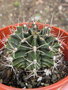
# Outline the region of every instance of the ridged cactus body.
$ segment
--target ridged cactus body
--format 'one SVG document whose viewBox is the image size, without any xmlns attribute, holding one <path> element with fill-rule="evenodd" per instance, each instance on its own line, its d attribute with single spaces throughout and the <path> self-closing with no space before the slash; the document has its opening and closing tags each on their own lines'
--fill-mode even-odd
<svg viewBox="0 0 68 90">
<path fill-rule="evenodd" d="M 16 31 L 11 35 L 6 44 L 7 54 L 8 52 L 8 57 L 11 57 L 12 59 L 12 63 L 11 63 L 14 67 L 22 69 L 23 68 L 29 70 L 33 70 L 35 71 L 40 69 L 41 68 L 47 68 L 45 67 L 49 68 L 53 66 L 54 66 L 55 58 L 53 58 L 59 54 L 60 42 L 58 42 L 58 40 L 50 33 L 51 29 L 52 28 L 45 27 L 41 30 L 39 30 L 37 25 L 36 24 L 32 24 L 32 26 L 30 29 L 27 25 L 19 26 L 18 26 Z"/>
</svg>

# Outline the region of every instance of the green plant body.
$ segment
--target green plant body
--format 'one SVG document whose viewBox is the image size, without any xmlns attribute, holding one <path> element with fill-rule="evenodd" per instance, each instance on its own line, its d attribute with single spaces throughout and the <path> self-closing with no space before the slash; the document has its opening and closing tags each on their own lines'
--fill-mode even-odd
<svg viewBox="0 0 68 90">
<path fill-rule="evenodd" d="M 23 69 L 24 67 L 24 69 L 29 71 L 33 71 L 33 75 L 35 76 L 37 75 L 37 71 L 41 68 L 50 68 L 54 66 L 55 65 L 56 55 L 57 57 L 60 53 L 59 48 L 60 50 L 60 42 L 49 32 L 51 32 L 51 28 L 50 28 L 46 26 L 43 29 L 39 30 L 38 26 L 34 23 L 33 23 L 31 28 L 30 28 L 26 25 L 21 26 L 17 26 L 17 30 L 9 37 L 7 42 L 5 46 L 6 50 L 7 48 L 8 58 L 12 60 L 11 65 L 15 68 L 19 69 Z"/>
</svg>

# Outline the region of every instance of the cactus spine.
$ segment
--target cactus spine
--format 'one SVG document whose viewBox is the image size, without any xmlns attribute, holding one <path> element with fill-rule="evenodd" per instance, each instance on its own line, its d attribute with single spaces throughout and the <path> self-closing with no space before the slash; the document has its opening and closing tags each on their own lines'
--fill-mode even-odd
<svg viewBox="0 0 68 90">
<path fill-rule="evenodd" d="M 45 27 L 41 30 L 39 30 L 38 26 L 34 23 L 33 23 L 31 28 L 30 29 L 27 25 L 19 26 L 18 25 L 16 32 L 11 35 L 6 44 L 6 47 L 5 48 L 7 49 L 8 57 L 11 57 L 12 61 L 11 65 L 14 65 L 12 66 L 18 69 L 22 69 L 24 68 L 25 70 L 32 71 L 32 76 L 37 76 L 37 71 L 41 68 L 50 68 L 54 66 L 56 59 L 57 61 L 56 55 L 57 57 L 60 53 L 59 48 L 60 50 L 60 43 L 57 39 L 56 41 L 56 37 L 55 37 L 50 33 L 51 29 L 52 28 Z"/>
</svg>

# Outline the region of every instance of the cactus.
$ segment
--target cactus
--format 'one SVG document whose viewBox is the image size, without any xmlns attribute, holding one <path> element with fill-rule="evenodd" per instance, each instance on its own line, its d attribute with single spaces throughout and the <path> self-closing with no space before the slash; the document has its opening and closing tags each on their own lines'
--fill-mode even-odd
<svg viewBox="0 0 68 90">
<path fill-rule="evenodd" d="M 37 76 L 37 71 L 41 68 L 45 68 L 43 69 L 47 68 L 49 69 L 50 68 L 55 67 L 55 63 L 56 63 L 55 61 L 57 60 L 57 56 L 60 57 L 60 50 L 59 52 L 60 46 L 61 45 L 59 41 L 59 40 L 50 33 L 51 32 L 51 28 L 50 28 L 46 26 L 41 30 L 39 30 L 38 26 L 34 23 L 33 23 L 31 28 L 30 29 L 27 25 L 17 26 L 17 27 L 16 31 L 9 37 L 7 42 L 5 46 L 5 47 L 7 50 L 8 57 L 6 57 L 12 61 L 11 63 L 10 63 L 13 67 L 18 69 L 22 69 L 24 68 L 25 70 L 32 71 L 32 76 Z"/>
</svg>

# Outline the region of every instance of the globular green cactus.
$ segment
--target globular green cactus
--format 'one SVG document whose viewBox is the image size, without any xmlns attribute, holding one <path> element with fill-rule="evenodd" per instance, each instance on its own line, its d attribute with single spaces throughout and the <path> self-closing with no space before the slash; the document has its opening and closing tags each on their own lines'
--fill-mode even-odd
<svg viewBox="0 0 68 90">
<path fill-rule="evenodd" d="M 57 58 L 55 58 L 58 54 L 59 56 L 60 42 L 55 38 L 57 37 L 54 37 L 50 32 L 51 30 L 52 29 L 46 26 L 43 29 L 39 30 L 38 26 L 34 23 L 33 23 L 31 28 L 30 28 L 26 25 L 18 26 L 16 31 L 10 36 L 5 46 L 6 46 L 5 48 L 7 49 L 8 57 L 8 58 L 12 60 L 11 65 L 14 65 L 12 66 L 18 69 L 23 69 L 31 71 L 31 69 L 34 73 L 34 75 L 38 74 L 36 73 L 38 69 L 39 70 L 41 68 L 50 68 L 54 66 L 55 60 Z"/>
</svg>

